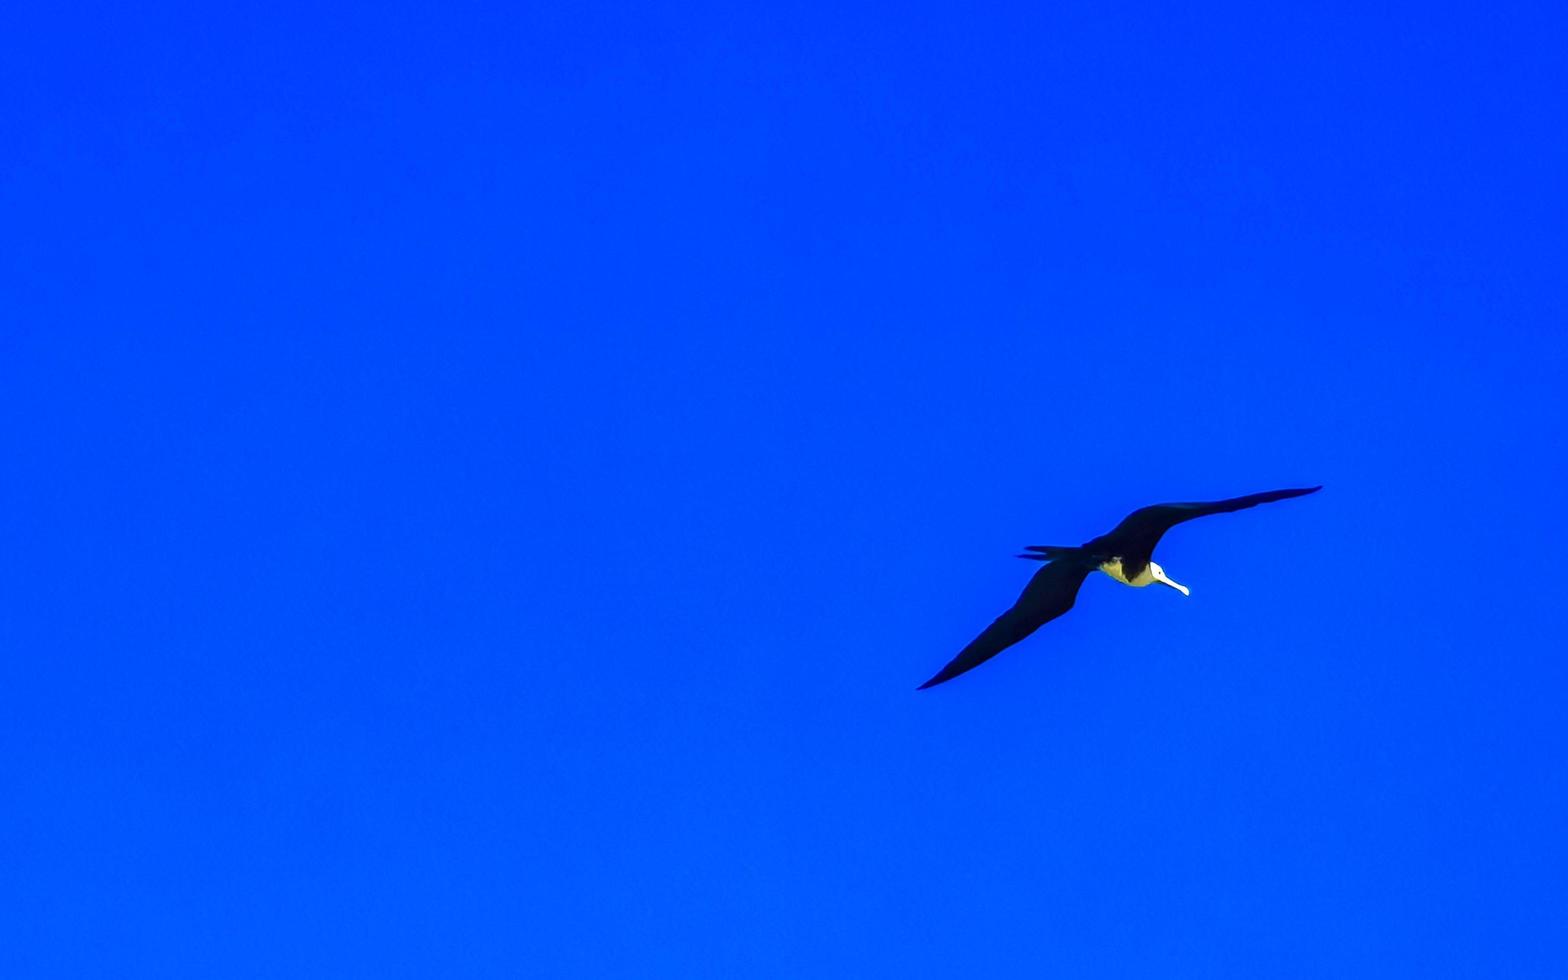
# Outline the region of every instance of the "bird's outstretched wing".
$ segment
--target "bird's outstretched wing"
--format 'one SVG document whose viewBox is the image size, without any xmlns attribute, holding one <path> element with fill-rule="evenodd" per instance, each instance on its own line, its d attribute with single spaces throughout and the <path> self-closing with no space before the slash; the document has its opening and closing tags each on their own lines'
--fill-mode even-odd
<svg viewBox="0 0 1568 980">
<path fill-rule="evenodd" d="M 973 668 L 1026 637 L 1046 623 L 1072 609 L 1082 583 L 1094 567 L 1073 561 L 1056 561 L 1043 566 L 1031 579 L 1014 605 L 999 617 L 934 676 L 918 687 L 924 689 L 946 681 Z"/>
<path fill-rule="evenodd" d="M 1150 560 L 1154 549 L 1165 532 L 1179 523 L 1214 514 L 1236 511 L 1267 503 L 1313 493 L 1322 487 L 1273 490 L 1213 502 L 1171 503 L 1153 505 L 1134 511 L 1111 531 L 1084 545 L 1083 551 L 1121 557 L 1125 568 L 1141 568 Z"/>
</svg>

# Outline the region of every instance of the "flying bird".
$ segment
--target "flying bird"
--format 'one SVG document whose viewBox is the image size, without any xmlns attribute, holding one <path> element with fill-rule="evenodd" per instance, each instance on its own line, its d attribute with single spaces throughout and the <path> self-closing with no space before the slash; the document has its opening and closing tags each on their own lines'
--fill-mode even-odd
<svg viewBox="0 0 1568 980">
<path fill-rule="evenodd" d="M 1157 504 L 1134 511 L 1109 532 L 1077 547 L 1044 545 L 1028 546 L 1019 557 L 1047 563 L 1029 581 L 1016 602 L 919 689 L 926 689 L 964 673 L 1020 641 L 1046 623 L 1068 612 L 1074 605 L 1078 591 L 1089 574 L 1097 570 L 1123 584 L 1140 588 L 1157 582 L 1190 596 L 1189 588 L 1169 578 L 1160 564 L 1152 560 L 1153 551 L 1165 532 L 1177 524 L 1213 514 L 1236 511 L 1267 503 L 1313 493 L 1322 487 L 1274 490 L 1214 502 Z"/>
</svg>

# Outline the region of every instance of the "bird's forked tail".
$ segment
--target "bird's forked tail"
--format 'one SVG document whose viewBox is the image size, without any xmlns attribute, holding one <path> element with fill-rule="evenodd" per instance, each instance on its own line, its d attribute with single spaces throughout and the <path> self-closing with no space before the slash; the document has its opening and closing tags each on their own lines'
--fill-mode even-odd
<svg viewBox="0 0 1568 980">
<path fill-rule="evenodd" d="M 1081 547 L 1071 546 L 1055 546 L 1044 545 L 1040 546 L 1026 546 L 1025 552 L 1016 556 L 1021 558 L 1046 562 L 1064 559 L 1080 559 L 1089 557 L 1088 553 Z"/>
</svg>

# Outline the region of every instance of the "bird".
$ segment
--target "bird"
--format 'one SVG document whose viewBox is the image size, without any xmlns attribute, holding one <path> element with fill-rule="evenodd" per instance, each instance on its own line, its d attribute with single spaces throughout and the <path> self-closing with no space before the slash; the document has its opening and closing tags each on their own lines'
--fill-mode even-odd
<svg viewBox="0 0 1568 980">
<path fill-rule="evenodd" d="M 1158 582 L 1188 596 L 1191 589 L 1171 579 L 1152 555 L 1162 536 L 1177 524 L 1218 513 L 1227 513 L 1317 492 L 1321 486 L 1303 488 L 1273 490 L 1211 502 L 1155 504 L 1134 511 L 1109 532 L 1077 546 L 1028 545 L 1018 557 L 1046 563 L 1033 576 L 1014 604 L 917 690 L 933 687 L 968 671 L 1030 635 L 1045 624 L 1072 609 L 1080 588 L 1090 573 L 1098 570 L 1121 584 L 1141 588 Z"/>
</svg>

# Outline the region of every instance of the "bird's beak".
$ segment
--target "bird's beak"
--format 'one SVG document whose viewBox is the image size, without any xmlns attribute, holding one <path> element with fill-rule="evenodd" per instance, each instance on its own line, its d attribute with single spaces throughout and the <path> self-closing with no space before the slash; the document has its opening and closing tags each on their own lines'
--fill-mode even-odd
<svg viewBox="0 0 1568 980">
<path fill-rule="evenodd" d="M 1162 573 L 1158 577 L 1158 581 L 1180 592 L 1185 596 L 1190 596 L 1190 592 L 1189 588 L 1169 578 Z"/>
</svg>

